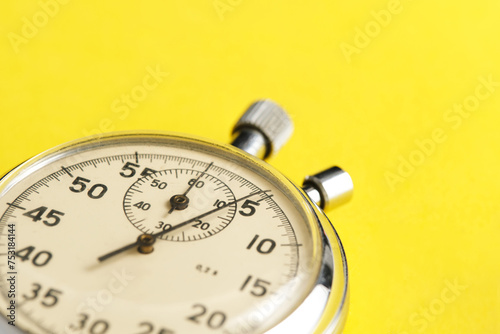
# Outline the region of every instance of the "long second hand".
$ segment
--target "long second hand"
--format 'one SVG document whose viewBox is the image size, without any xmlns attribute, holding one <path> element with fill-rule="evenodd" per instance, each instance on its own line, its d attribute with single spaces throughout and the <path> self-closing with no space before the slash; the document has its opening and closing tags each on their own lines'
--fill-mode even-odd
<svg viewBox="0 0 500 334">
<path fill-rule="evenodd" d="M 229 206 L 246 199 L 261 193 L 265 193 L 271 190 L 261 191 L 255 192 L 228 203 L 197 216 L 176 225 L 164 231 L 159 232 L 150 236 L 156 238 L 175 230 L 180 228 L 199 219 L 221 210 Z M 106 260 L 127 250 L 139 245 L 140 241 L 138 240 L 134 242 L 111 252 L 99 257 L 97 261 L 102 262 Z"/>
</svg>

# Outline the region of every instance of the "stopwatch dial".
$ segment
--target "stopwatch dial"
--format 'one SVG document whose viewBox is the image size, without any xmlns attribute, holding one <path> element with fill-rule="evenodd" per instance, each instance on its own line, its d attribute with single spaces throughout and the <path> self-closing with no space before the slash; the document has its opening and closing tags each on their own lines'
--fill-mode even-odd
<svg viewBox="0 0 500 334">
<path fill-rule="evenodd" d="M 164 135 L 124 135 L 72 143 L 38 157 L 0 182 L 0 253 L 15 257 L 0 256 L 0 311 L 9 321 L 11 303 L 15 304 L 15 326 L 29 333 L 128 334 L 180 334 L 213 333 L 218 334 L 263 333 L 290 315 L 306 298 L 314 287 L 319 275 L 322 247 L 320 233 L 310 210 L 300 199 L 300 194 L 282 177 L 230 147 L 222 147 L 198 140 Z M 146 254 L 139 252 L 137 247 L 130 247 L 99 263 L 98 257 L 134 243 L 142 235 L 153 235 L 166 232 L 157 238 L 152 251 Z"/>
<path fill-rule="evenodd" d="M 227 185 L 219 179 L 205 172 L 191 169 L 170 169 L 153 173 L 137 180 L 128 190 L 124 198 L 124 209 L 128 219 L 137 229 L 147 234 L 154 234 L 161 231 L 165 231 L 183 221 L 218 207 L 226 206 L 216 214 L 196 220 L 184 228 L 160 236 L 161 239 L 173 241 L 194 241 L 212 236 L 222 231 L 234 218 L 236 204 L 225 206 L 235 201 L 234 195 Z"/>
</svg>

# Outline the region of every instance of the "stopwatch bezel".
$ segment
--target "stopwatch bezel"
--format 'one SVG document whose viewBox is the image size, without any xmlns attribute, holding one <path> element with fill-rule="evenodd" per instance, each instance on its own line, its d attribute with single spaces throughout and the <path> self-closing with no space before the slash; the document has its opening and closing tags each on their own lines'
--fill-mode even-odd
<svg viewBox="0 0 500 334">
<path fill-rule="evenodd" d="M 311 324 L 315 334 L 324 333 L 340 333 L 343 327 L 347 311 L 348 298 L 347 267 L 345 256 L 342 245 L 335 230 L 322 210 L 317 207 L 302 190 L 297 187 L 281 173 L 267 163 L 228 144 L 219 143 L 196 136 L 169 132 L 146 131 L 138 132 L 117 132 L 95 136 L 87 137 L 69 142 L 55 147 L 39 154 L 17 166 L 0 178 L 0 197 L 24 177 L 25 173 L 29 174 L 49 163 L 51 159 L 57 159 L 61 154 L 83 147 L 87 149 L 101 146 L 105 143 L 122 139 L 136 139 L 143 142 L 146 138 L 160 140 L 181 140 L 190 142 L 194 144 L 213 147 L 215 151 L 222 150 L 224 157 L 232 155 L 242 161 L 246 161 L 253 171 L 259 174 L 268 173 L 280 183 L 280 190 L 286 190 L 286 197 L 293 198 L 300 204 L 302 212 L 306 213 L 309 224 L 312 229 L 313 244 L 323 246 L 315 248 L 320 251 L 321 255 L 313 253 L 313 258 L 320 257 L 320 266 L 313 271 L 317 274 L 315 287 L 322 286 L 329 290 L 328 300 L 321 313 L 318 317 L 320 321 L 315 324 Z M 301 322 L 305 319 L 295 319 L 297 312 L 292 312 L 289 316 L 265 333 L 283 333 L 279 325 L 284 321 Z M 322 276 L 329 267 L 333 272 L 333 280 Z M 301 309 L 299 304 L 296 309 Z M 313 289 L 308 292 L 312 294 Z"/>
<path fill-rule="evenodd" d="M 299 189 L 305 198 L 311 205 L 316 214 L 322 230 L 329 244 L 329 249 L 333 257 L 334 272 L 329 299 L 322 316 L 313 334 L 339 334 L 343 331 L 348 314 L 349 300 L 349 290 L 348 269 L 347 260 L 343 245 L 339 236 L 332 223 L 323 211 L 313 202 L 309 198 L 305 192 Z"/>
</svg>

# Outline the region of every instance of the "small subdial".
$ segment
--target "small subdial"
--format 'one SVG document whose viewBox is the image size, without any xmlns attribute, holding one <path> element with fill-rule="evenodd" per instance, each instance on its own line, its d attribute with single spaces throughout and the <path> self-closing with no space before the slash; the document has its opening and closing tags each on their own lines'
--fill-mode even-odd
<svg viewBox="0 0 500 334">
<path fill-rule="evenodd" d="M 124 210 L 130 222 L 143 233 L 153 234 L 167 230 L 183 222 L 218 208 L 220 209 L 211 214 L 196 220 L 189 224 L 171 232 L 167 232 L 159 237 L 164 240 L 175 241 L 193 241 L 209 237 L 221 231 L 230 224 L 235 215 L 236 207 L 234 194 L 225 183 L 213 176 L 204 172 L 190 169 L 170 169 L 153 173 L 138 179 L 127 191 L 124 198 Z"/>
</svg>

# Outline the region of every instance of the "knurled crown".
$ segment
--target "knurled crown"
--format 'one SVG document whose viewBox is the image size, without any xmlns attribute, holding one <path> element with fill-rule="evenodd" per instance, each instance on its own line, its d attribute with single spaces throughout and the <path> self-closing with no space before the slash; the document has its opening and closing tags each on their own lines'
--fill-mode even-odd
<svg viewBox="0 0 500 334">
<path fill-rule="evenodd" d="M 293 131 L 293 123 L 291 119 L 284 109 L 270 99 L 255 101 L 247 110 L 238 121 L 233 129 L 233 134 L 241 131 L 246 128 L 255 129 L 262 133 L 266 139 L 267 143 L 267 148 L 266 157 L 276 154 L 289 139 Z"/>
</svg>

